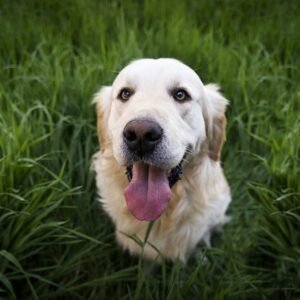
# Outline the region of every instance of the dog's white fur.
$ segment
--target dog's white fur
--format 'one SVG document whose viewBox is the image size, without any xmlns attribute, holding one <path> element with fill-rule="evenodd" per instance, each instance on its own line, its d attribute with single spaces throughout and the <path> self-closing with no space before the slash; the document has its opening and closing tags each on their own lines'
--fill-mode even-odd
<svg viewBox="0 0 300 300">
<path fill-rule="evenodd" d="M 187 151 L 187 155 L 183 167 L 182 179 L 176 183 L 172 190 L 172 196 L 167 209 L 155 222 L 146 245 L 143 250 L 143 255 L 148 258 L 153 259 L 161 257 L 173 260 L 178 258 L 184 261 L 196 245 L 201 241 L 209 244 L 211 231 L 222 226 L 227 220 L 225 212 L 231 200 L 230 190 L 220 164 L 220 155 L 225 137 L 225 127 L 226 123 L 225 110 L 228 102 L 218 91 L 218 86 L 212 84 L 204 85 L 194 71 L 182 63 L 174 59 L 142 59 L 132 62 L 120 72 L 111 87 L 103 87 L 96 95 L 93 101 L 97 103 L 98 133 L 101 150 L 95 154 L 94 164 L 97 186 L 101 196 L 100 200 L 105 210 L 109 214 L 116 226 L 116 234 L 118 242 L 132 253 L 141 253 L 141 246 L 129 236 L 144 240 L 149 222 L 140 221 L 131 215 L 126 205 L 123 192 L 128 182 L 125 172 L 126 158 L 122 149 L 122 133 L 125 126 L 131 119 L 149 117 L 155 120 L 163 129 L 165 134 L 163 158 L 160 163 L 161 168 L 170 169 L 178 165 Z M 179 103 L 174 100 L 168 91 L 174 87 L 182 87 L 191 95 L 191 100 Z M 123 87 L 134 89 L 135 93 L 127 102 L 123 102 L 116 98 Z"/>
</svg>

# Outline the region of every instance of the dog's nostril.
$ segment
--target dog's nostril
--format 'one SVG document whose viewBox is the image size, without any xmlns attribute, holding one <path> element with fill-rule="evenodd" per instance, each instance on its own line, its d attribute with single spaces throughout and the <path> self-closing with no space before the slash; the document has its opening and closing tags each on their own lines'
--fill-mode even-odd
<svg viewBox="0 0 300 300">
<path fill-rule="evenodd" d="M 152 130 L 148 132 L 147 132 L 144 137 L 145 141 L 154 142 L 158 141 L 159 139 L 160 141 L 161 136 L 161 132 L 159 131 Z"/>
<path fill-rule="evenodd" d="M 126 130 L 128 131 L 124 131 L 123 136 L 124 134 L 125 139 L 130 142 L 133 142 L 137 140 L 137 136 L 135 132 L 136 131 L 131 130 Z"/>
</svg>

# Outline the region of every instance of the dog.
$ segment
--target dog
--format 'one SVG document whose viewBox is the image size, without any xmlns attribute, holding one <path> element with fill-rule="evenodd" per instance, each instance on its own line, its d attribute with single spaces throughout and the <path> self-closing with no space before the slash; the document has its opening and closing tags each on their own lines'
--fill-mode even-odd
<svg viewBox="0 0 300 300">
<path fill-rule="evenodd" d="M 115 224 L 117 241 L 132 254 L 141 254 L 147 259 L 159 261 L 163 259 L 174 261 L 178 259 L 184 263 L 200 241 L 209 245 L 211 232 L 222 227 L 228 220 L 226 210 L 231 200 L 230 188 L 225 178 L 220 162 L 220 157 L 225 137 L 226 118 L 225 113 L 228 102 L 219 91 L 219 87 L 214 84 L 204 85 L 196 73 L 190 67 L 175 59 L 169 58 L 149 59 L 135 60 L 120 71 L 111 86 L 104 86 L 94 97 L 97 114 L 97 131 L 101 150 L 94 155 L 94 166 L 96 177 L 96 183 L 102 205 Z M 142 246 L 139 241 L 143 241 L 148 234 L 147 242 Z M 146 232 L 150 222 L 152 226 L 150 233 Z"/>
</svg>

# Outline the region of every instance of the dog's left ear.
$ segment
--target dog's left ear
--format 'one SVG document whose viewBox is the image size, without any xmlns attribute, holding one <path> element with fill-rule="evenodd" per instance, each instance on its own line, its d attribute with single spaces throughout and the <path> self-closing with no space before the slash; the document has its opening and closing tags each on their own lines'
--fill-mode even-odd
<svg viewBox="0 0 300 300">
<path fill-rule="evenodd" d="M 226 108 L 229 103 L 227 99 L 225 99 L 219 91 L 219 86 L 214 84 L 209 84 L 204 86 L 205 92 L 205 108 L 203 112 L 206 125 L 206 131 L 208 143 L 208 154 L 211 159 L 219 162 L 223 145 L 226 139 L 226 131 L 225 133 L 226 126 L 226 119 L 225 114 Z"/>
<path fill-rule="evenodd" d="M 95 95 L 92 101 L 92 103 L 96 103 L 97 119 L 97 130 L 100 147 L 101 151 L 104 151 L 105 149 L 109 144 L 108 132 L 107 128 L 108 120 L 109 115 L 111 106 L 111 88 L 110 86 L 106 86 L 101 88 L 99 92 Z"/>
</svg>

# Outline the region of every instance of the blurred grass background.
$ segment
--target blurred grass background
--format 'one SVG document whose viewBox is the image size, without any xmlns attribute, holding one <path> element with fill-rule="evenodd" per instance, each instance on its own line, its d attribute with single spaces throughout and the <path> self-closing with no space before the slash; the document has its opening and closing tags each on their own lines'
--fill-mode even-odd
<svg viewBox="0 0 300 300">
<path fill-rule="evenodd" d="M 146 1 L 40 0 L 0 0 L 0 299 L 300 299 L 300 293 L 300 162 L 300 88 L 300 1 L 257 0 L 166 1 L 150 0 Z M 216 82 L 221 84 L 222 90 L 231 103 L 228 112 L 228 133 L 223 155 L 223 165 L 233 193 L 233 201 L 229 211 L 233 221 L 225 226 L 223 234 L 214 238 L 212 248 L 202 248 L 207 261 L 192 256 L 187 266 L 165 263 L 148 273 L 138 258 L 130 257 L 115 244 L 112 224 L 97 202 L 93 175 L 90 171 L 91 155 L 98 150 L 94 107 L 90 103 L 92 96 L 101 85 L 110 83 L 122 66 L 138 57 L 175 57 L 194 68 L 205 83 Z"/>
</svg>

